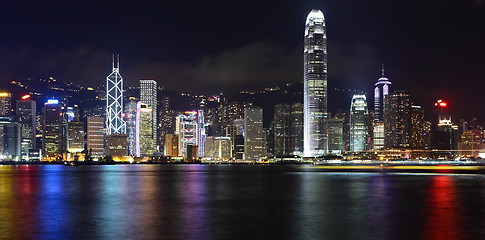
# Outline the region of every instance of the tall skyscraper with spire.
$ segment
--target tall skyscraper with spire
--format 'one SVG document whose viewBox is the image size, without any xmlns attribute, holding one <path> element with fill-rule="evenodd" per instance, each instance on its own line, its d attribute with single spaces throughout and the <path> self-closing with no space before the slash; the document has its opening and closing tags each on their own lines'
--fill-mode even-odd
<svg viewBox="0 0 485 240">
<path fill-rule="evenodd" d="M 327 150 L 326 121 L 327 117 L 327 56 L 326 33 L 326 27 L 323 13 L 319 10 L 314 9 L 308 14 L 305 27 L 304 48 L 304 151 L 303 155 L 307 157 L 313 157 L 325 154 Z"/>
<path fill-rule="evenodd" d="M 384 104 L 385 98 L 389 95 L 391 82 L 385 76 L 384 64 L 381 68 L 382 76 L 378 80 L 375 85 L 374 94 L 374 110 L 373 133 L 373 150 L 378 150 L 384 148 L 385 144 L 384 119 Z"/>
<path fill-rule="evenodd" d="M 107 103 L 106 114 L 106 131 L 107 135 L 116 134 L 124 134 L 126 130 L 126 126 L 125 122 L 122 117 L 123 109 L 123 79 L 120 74 L 119 67 L 119 55 L 117 55 L 116 68 L 115 65 L 115 58 L 113 53 L 112 64 L 112 72 L 106 79 L 106 91 L 107 95 L 106 99 Z"/>
<path fill-rule="evenodd" d="M 388 78 L 385 77 L 385 72 L 384 65 L 382 65 L 382 71 L 381 69 L 382 74 L 381 78 L 379 78 L 377 83 L 375 83 L 374 96 L 374 120 L 377 121 L 383 121 L 384 117 L 383 118 L 384 106 L 384 101 L 385 97 L 389 94 L 390 91 L 389 86 L 391 83 Z"/>
</svg>

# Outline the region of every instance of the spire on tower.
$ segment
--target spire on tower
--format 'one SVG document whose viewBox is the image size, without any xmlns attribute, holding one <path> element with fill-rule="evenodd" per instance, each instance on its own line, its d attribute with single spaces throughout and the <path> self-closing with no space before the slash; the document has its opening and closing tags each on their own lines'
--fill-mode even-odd
<svg viewBox="0 0 485 240">
<path fill-rule="evenodd" d="M 117 58 L 117 67 L 119 70 L 119 63 L 120 65 L 119 61 L 120 62 L 119 58 L 120 58 L 118 53 Z"/>
<path fill-rule="evenodd" d="M 112 69 L 114 70 L 115 63 L 114 52 L 112 55 Z"/>
<path fill-rule="evenodd" d="M 382 63 L 382 70 L 381 68 L 382 76 L 383 78 L 385 75 L 384 63 L 383 65 Z"/>
</svg>

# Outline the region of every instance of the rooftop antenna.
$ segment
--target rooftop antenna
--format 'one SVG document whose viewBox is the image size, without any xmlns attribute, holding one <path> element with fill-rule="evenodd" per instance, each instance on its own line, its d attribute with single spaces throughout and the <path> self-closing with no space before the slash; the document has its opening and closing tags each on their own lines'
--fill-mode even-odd
<svg viewBox="0 0 485 240">
<path fill-rule="evenodd" d="M 386 76 L 385 75 L 384 63 L 383 65 L 382 63 L 382 70 L 381 68 L 382 73 L 382 77 Z"/>
<path fill-rule="evenodd" d="M 114 71 L 114 64 L 115 66 L 114 61 L 115 61 L 114 58 L 114 54 L 112 54 L 112 68 Z"/>
<path fill-rule="evenodd" d="M 117 67 L 119 70 L 119 63 L 120 65 L 119 61 L 120 63 L 119 58 L 119 53 L 117 56 Z"/>
</svg>

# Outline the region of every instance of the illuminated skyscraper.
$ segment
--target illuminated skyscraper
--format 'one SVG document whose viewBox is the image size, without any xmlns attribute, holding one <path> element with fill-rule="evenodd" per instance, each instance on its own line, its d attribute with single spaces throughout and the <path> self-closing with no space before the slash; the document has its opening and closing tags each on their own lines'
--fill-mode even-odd
<svg viewBox="0 0 485 240">
<path fill-rule="evenodd" d="M 366 97 L 365 95 L 354 95 L 352 99 L 351 105 L 350 116 L 350 151 L 362 151 L 367 150 L 367 135 L 368 131 L 367 126 L 367 119 L 368 113 Z"/>
<path fill-rule="evenodd" d="M 140 80 L 140 101 L 145 104 L 146 104 L 151 107 L 152 111 L 152 127 L 153 147 L 154 152 L 157 148 L 157 82 L 154 80 Z"/>
<path fill-rule="evenodd" d="M 386 96 L 389 95 L 389 86 L 391 83 L 388 78 L 385 77 L 384 70 L 384 64 L 382 67 L 382 76 L 377 80 L 379 81 L 375 84 L 374 95 L 374 111 L 373 134 L 373 149 L 376 150 L 382 149 L 384 146 L 384 141 L 385 137 L 384 130 L 384 101 Z"/>
<path fill-rule="evenodd" d="M 382 67 L 382 74 L 381 78 L 379 78 L 377 83 L 375 83 L 374 96 L 374 120 L 378 121 L 382 121 L 384 120 L 383 116 L 384 112 L 384 101 L 385 97 L 389 94 L 390 91 L 389 86 L 391 83 L 388 78 L 385 77 L 384 64 Z"/>
<path fill-rule="evenodd" d="M 43 154 L 47 161 L 60 160 L 62 157 L 62 148 L 63 150 L 62 141 L 62 114 L 61 105 L 58 100 L 54 99 L 50 99 L 45 103 L 44 112 L 43 137 L 42 141 L 43 147 Z"/>
<path fill-rule="evenodd" d="M 127 152 L 129 156 L 135 156 L 136 154 L 136 125 L 137 107 L 137 103 L 133 100 L 132 100 L 125 105 L 125 114 L 124 119 L 126 124 L 127 144 Z"/>
<path fill-rule="evenodd" d="M 106 99 L 107 103 L 106 114 L 106 131 L 107 135 L 116 134 L 124 134 L 126 129 L 126 124 L 122 118 L 123 108 L 123 79 L 120 74 L 119 69 L 119 54 L 115 68 L 115 64 L 114 55 L 113 56 L 112 67 L 113 71 L 106 79 L 106 92 L 107 96 Z"/>
<path fill-rule="evenodd" d="M 390 148 L 405 148 L 410 147 L 411 113 L 411 104 L 410 95 L 403 91 L 395 91 L 389 95 L 385 98 L 384 109 L 384 121 L 385 143 L 385 147 Z"/>
<path fill-rule="evenodd" d="M 9 116 L 11 112 L 11 93 L 5 92 L 0 92 L 0 116 Z"/>
<path fill-rule="evenodd" d="M 261 158 L 264 154 L 263 147 L 263 110 L 260 106 L 249 106 L 244 109 L 244 115 L 245 119 L 244 124 L 244 141 L 245 143 L 244 158 L 248 160 L 252 160 Z"/>
<path fill-rule="evenodd" d="M 89 155 L 96 158 L 101 156 L 104 155 L 104 138 L 105 130 L 103 126 L 104 124 L 104 119 L 101 117 L 88 117 L 87 120 L 87 148 Z"/>
<path fill-rule="evenodd" d="M 150 106 L 140 102 L 137 103 L 136 127 L 136 156 L 139 157 L 145 156 L 149 156 L 153 155 L 154 150 L 153 150 L 152 113 L 153 112 Z"/>
<path fill-rule="evenodd" d="M 36 149 L 36 118 L 37 120 L 36 113 L 36 102 L 30 99 L 30 95 L 24 95 L 21 100 L 17 100 L 16 105 L 16 113 L 18 120 L 21 125 L 21 151 L 22 159 L 28 159 L 28 154 L 30 149 Z"/>
<path fill-rule="evenodd" d="M 323 13 L 319 10 L 312 10 L 307 17 L 305 28 L 304 51 L 304 156 L 311 157 L 322 155 L 327 152 L 326 126 L 327 112 L 327 58 L 326 29 L 325 22 Z"/>
</svg>

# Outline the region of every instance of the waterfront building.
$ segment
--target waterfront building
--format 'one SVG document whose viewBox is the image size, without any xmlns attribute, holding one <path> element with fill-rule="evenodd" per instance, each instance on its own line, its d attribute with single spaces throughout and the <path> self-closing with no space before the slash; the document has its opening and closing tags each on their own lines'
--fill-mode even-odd
<svg viewBox="0 0 485 240">
<path fill-rule="evenodd" d="M 344 146 L 343 139 L 344 119 L 342 118 L 334 117 L 336 118 L 331 118 L 327 120 L 327 125 L 328 145 L 328 149 L 330 153 L 337 154 L 341 154 L 342 151 Z"/>
<path fill-rule="evenodd" d="M 126 130 L 126 124 L 122 118 L 123 110 L 123 79 L 120 74 L 119 61 L 119 54 L 118 56 L 116 66 L 115 65 L 114 55 L 113 54 L 112 68 L 112 72 L 106 79 L 106 135 L 117 134 L 124 134 Z"/>
<path fill-rule="evenodd" d="M 424 111 L 421 106 L 413 105 L 411 107 L 410 132 L 410 147 L 413 148 L 424 148 L 425 146 L 425 132 Z"/>
<path fill-rule="evenodd" d="M 11 114 L 11 93 L 5 92 L 0 92 L 0 116 L 10 116 Z"/>
<path fill-rule="evenodd" d="M 165 134 L 165 151 L 164 155 L 168 157 L 175 157 L 180 156 L 179 149 L 179 135 L 177 134 Z"/>
<path fill-rule="evenodd" d="M 45 104 L 43 109 L 44 121 L 43 125 L 42 152 L 45 160 L 49 161 L 60 160 L 62 159 L 63 147 L 63 137 L 62 116 L 62 112 L 61 105 L 58 100 L 54 99 L 49 99 Z"/>
<path fill-rule="evenodd" d="M 205 121 L 204 116 L 204 110 L 198 110 L 197 113 L 197 125 L 198 123 L 197 130 L 197 138 L 198 152 L 198 156 L 199 156 L 203 157 L 205 152 L 204 148 L 205 148 L 204 144 L 206 137 Z"/>
<path fill-rule="evenodd" d="M 451 116 L 448 112 L 448 103 L 442 100 L 438 100 L 435 104 L 433 110 L 431 126 L 431 133 L 432 149 L 437 150 L 448 150 L 452 149 L 452 123 Z"/>
<path fill-rule="evenodd" d="M 460 140 L 459 146 L 460 154 L 467 157 L 474 157 L 478 156 L 483 144 L 482 143 L 482 136 L 479 131 L 469 130 L 467 131 L 466 131 L 461 135 Z"/>
<path fill-rule="evenodd" d="M 245 141 L 244 159 L 251 160 L 262 158 L 264 154 L 263 144 L 263 110 L 261 107 L 252 105 L 245 108 L 244 111 L 244 143 Z"/>
<path fill-rule="evenodd" d="M 290 141 L 291 137 L 290 132 L 290 106 L 286 104 L 275 104 L 273 123 L 273 128 L 274 154 L 276 156 L 281 156 L 290 154 L 292 152 L 290 148 Z"/>
<path fill-rule="evenodd" d="M 384 111 L 384 123 L 385 141 L 384 143 L 386 148 L 406 148 L 410 147 L 411 119 L 411 102 L 409 94 L 404 91 L 396 90 L 385 98 Z"/>
<path fill-rule="evenodd" d="M 136 132 L 137 127 L 136 123 L 137 109 L 137 102 L 134 101 L 134 99 L 130 99 L 130 100 L 125 106 L 125 111 L 124 120 L 126 124 L 127 146 L 127 152 L 128 156 L 130 156 L 134 157 L 136 154 Z"/>
<path fill-rule="evenodd" d="M 85 129 L 84 122 L 76 122 L 72 121 L 67 123 L 67 152 L 76 154 L 80 153 L 84 150 L 85 144 Z"/>
<path fill-rule="evenodd" d="M 187 148 L 190 144 L 190 146 L 197 146 L 198 142 L 198 120 L 196 111 L 186 111 L 185 113 L 178 116 L 177 119 L 177 128 L 176 132 L 179 137 L 179 147 L 180 155 L 187 158 Z"/>
<path fill-rule="evenodd" d="M 0 160 L 21 160 L 21 125 L 15 121 L 12 116 L 0 116 Z"/>
<path fill-rule="evenodd" d="M 146 104 L 151 107 L 152 111 L 152 133 L 153 142 L 152 140 L 153 147 L 153 151 L 157 151 L 157 145 L 158 147 L 157 140 L 157 107 L 158 103 L 157 98 L 157 83 L 155 80 L 149 79 L 151 80 L 140 80 L 140 101 L 145 104 Z"/>
<path fill-rule="evenodd" d="M 327 110 L 327 58 L 326 27 L 323 13 L 319 10 L 312 10 L 307 17 L 305 26 L 304 49 L 304 156 L 309 157 L 313 157 L 325 154 L 327 150 L 326 128 Z"/>
<path fill-rule="evenodd" d="M 303 104 L 301 103 L 296 103 L 291 105 L 290 116 L 290 151 L 292 154 L 301 156 L 303 153 L 303 142 L 304 136 L 303 131 L 304 133 Z"/>
<path fill-rule="evenodd" d="M 351 103 L 350 116 L 350 151 L 362 151 L 367 150 L 367 144 L 368 132 L 367 119 L 368 113 L 366 97 L 365 95 L 357 95 L 357 94 L 353 96 Z"/>
<path fill-rule="evenodd" d="M 141 102 L 137 102 L 136 128 L 136 142 L 135 147 L 136 145 L 136 157 L 148 156 L 152 156 L 154 152 L 153 147 L 153 143 L 152 112 L 151 106 Z"/>
<path fill-rule="evenodd" d="M 29 150 L 36 149 L 36 137 L 37 131 L 36 123 L 37 117 L 36 102 L 30 99 L 30 95 L 24 95 L 21 99 L 16 101 L 16 113 L 18 121 L 21 126 L 21 160 L 29 160 Z"/>
<path fill-rule="evenodd" d="M 87 120 L 87 149 L 88 153 L 91 157 L 98 158 L 103 156 L 104 154 L 104 140 L 105 134 L 104 123 L 104 119 L 101 117 L 88 117 Z"/>
<path fill-rule="evenodd" d="M 210 158 L 221 159 L 229 159 L 232 157 L 232 153 L 231 138 L 229 137 L 222 137 L 210 136 L 208 137 L 207 137 L 204 143 L 205 147 L 204 157 Z"/>
<path fill-rule="evenodd" d="M 107 153 L 106 155 L 111 157 L 115 161 L 123 161 L 124 158 L 127 154 L 127 144 L 126 146 L 128 134 L 112 134 L 107 136 Z"/>
</svg>

